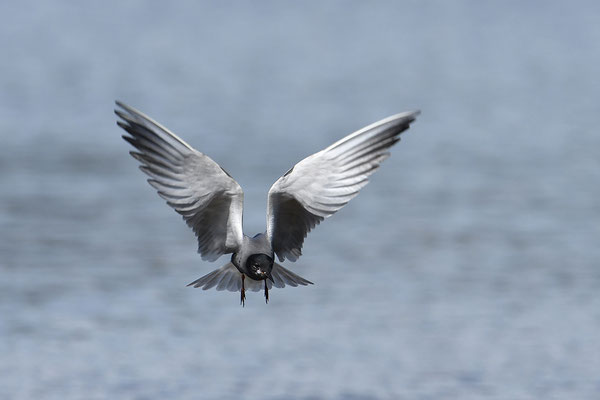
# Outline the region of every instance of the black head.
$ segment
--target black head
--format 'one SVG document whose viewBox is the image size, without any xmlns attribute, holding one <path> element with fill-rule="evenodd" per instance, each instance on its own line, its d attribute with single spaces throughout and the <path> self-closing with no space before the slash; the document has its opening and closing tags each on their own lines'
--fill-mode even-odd
<svg viewBox="0 0 600 400">
<path fill-rule="evenodd" d="M 254 254 L 249 256 L 246 262 L 246 274 L 251 278 L 255 280 L 263 280 L 268 278 L 272 281 L 271 271 L 273 267 L 274 259 L 264 254 Z"/>
</svg>

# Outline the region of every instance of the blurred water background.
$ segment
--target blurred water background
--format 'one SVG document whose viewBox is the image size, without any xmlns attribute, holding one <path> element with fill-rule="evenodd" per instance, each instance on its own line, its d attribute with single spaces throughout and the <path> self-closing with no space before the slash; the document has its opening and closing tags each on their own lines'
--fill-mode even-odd
<svg viewBox="0 0 600 400">
<path fill-rule="evenodd" d="M 140 2 L 4 1 L 0 9 L 0 399 L 600 399 L 600 134 L 600 7 L 597 2 L 480 2 L 476 1 L 430 2 Z M 260 293 L 250 293 L 245 308 L 239 307 L 239 294 L 189 289 L 184 285 L 228 261 L 206 264 L 195 252 L 195 236 L 155 193 L 129 154 L 111 110 L 118 98 L 146 112 L 223 165 L 245 188 L 245 230 L 250 236 L 265 229 L 266 191 L 294 163 L 358 128 L 394 113 L 419 108 L 423 113 L 361 195 L 308 236 L 301 260 L 286 267 L 315 282 L 314 286 L 273 291 L 268 306 Z"/>
</svg>

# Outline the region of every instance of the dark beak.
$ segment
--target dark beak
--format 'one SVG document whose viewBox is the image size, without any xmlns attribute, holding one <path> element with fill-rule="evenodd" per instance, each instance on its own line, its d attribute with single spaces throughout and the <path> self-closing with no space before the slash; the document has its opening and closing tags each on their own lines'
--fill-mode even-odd
<svg viewBox="0 0 600 400">
<path fill-rule="evenodd" d="M 274 283 L 274 281 L 271 273 L 269 271 L 267 274 L 267 278 L 272 282 Z"/>
</svg>

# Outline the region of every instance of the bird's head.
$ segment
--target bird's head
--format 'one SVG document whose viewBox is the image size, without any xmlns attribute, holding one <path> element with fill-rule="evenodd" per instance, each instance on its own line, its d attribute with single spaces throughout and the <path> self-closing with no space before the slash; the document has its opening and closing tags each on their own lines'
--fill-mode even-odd
<svg viewBox="0 0 600 400">
<path fill-rule="evenodd" d="M 249 256 L 246 263 L 246 272 L 249 277 L 255 280 L 263 280 L 268 279 L 273 281 L 271 273 L 273 266 L 274 259 L 264 254 L 254 254 Z"/>
</svg>

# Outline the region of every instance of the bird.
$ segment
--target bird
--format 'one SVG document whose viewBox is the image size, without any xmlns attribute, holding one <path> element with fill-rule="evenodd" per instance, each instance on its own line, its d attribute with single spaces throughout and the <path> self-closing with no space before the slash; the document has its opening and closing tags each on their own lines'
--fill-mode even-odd
<svg viewBox="0 0 600 400">
<path fill-rule="evenodd" d="M 265 301 L 269 303 L 269 288 L 314 284 L 275 262 L 275 255 L 281 263 L 286 260 L 294 262 L 300 257 L 305 238 L 312 229 L 346 205 L 368 182 L 369 177 L 390 154 L 389 149 L 400 140 L 400 136 L 420 114 L 419 110 L 400 113 L 383 119 L 346 136 L 320 151 L 305 158 L 293 166 L 271 186 L 267 198 L 266 230 L 251 237 L 243 233 L 242 221 L 244 193 L 241 187 L 228 172 L 208 156 L 195 149 L 171 131 L 136 109 L 116 100 L 117 125 L 127 132 L 121 136 L 136 149 L 129 154 L 140 163 L 139 168 L 150 177 L 146 180 L 172 208 L 183 217 L 186 223 L 194 232 L 198 241 L 198 252 L 203 260 L 214 262 L 224 254 L 231 254 L 231 261 L 187 285 L 195 288 L 240 291 L 240 304 L 245 307 L 246 291 L 264 291 Z"/>
</svg>

